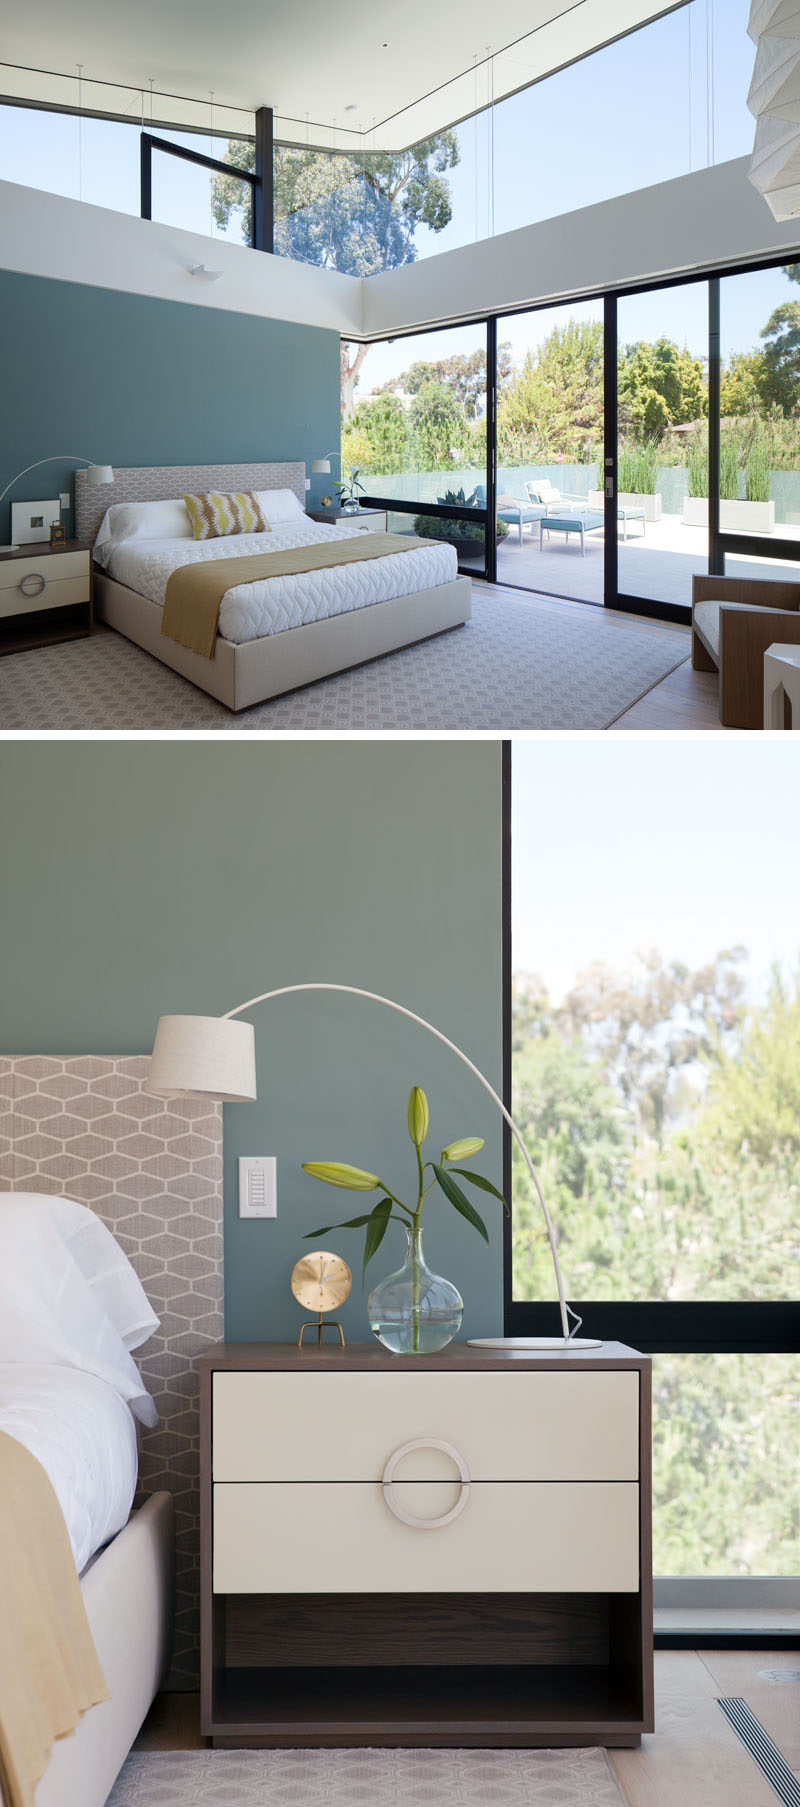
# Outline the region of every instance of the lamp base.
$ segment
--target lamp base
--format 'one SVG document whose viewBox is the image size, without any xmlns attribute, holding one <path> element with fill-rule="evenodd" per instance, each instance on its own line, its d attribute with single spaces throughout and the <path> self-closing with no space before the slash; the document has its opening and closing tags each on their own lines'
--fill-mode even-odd
<svg viewBox="0 0 800 1807">
<path fill-rule="evenodd" d="M 560 1351 L 600 1349 L 603 1345 L 602 1340 L 598 1339 L 576 1337 L 568 1339 L 561 1337 L 532 1337 L 518 1336 L 475 1339 L 467 1339 L 468 1346 L 486 1349 L 517 1351 Z"/>
</svg>

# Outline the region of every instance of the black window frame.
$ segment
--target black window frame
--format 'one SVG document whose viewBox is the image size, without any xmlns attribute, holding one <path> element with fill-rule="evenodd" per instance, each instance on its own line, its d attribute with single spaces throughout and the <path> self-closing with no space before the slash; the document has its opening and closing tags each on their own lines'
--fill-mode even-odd
<svg viewBox="0 0 800 1807">
<path fill-rule="evenodd" d="M 216 173 L 233 176 L 249 186 L 251 195 L 251 232 L 249 248 L 272 252 L 274 241 L 274 182 L 273 161 L 274 131 L 273 110 L 264 106 L 255 113 L 255 171 L 240 170 L 233 165 L 186 146 L 176 144 L 143 129 L 140 135 L 140 218 L 152 221 L 152 155 L 154 150 Z"/>
<path fill-rule="evenodd" d="M 660 279 L 647 279 L 606 290 L 597 289 L 577 296 L 552 296 L 543 301 L 432 322 L 367 339 L 349 336 L 348 344 L 386 343 L 415 338 L 437 330 L 482 325 L 486 331 L 487 411 L 486 510 L 467 510 L 467 518 L 484 522 L 486 561 L 481 580 L 497 583 L 496 538 L 487 529 L 496 507 L 497 437 L 497 348 L 499 323 L 513 316 L 539 313 L 580 301 L 602 301 L 604 309 L 604 432 L 605 544 L 604 597 L 602 603 L 583 602 L 584 607 L 601 607 L 685 626 L 691 625 L 691 605 L 669 603 L 622 591 L 618 588 L 617 493 L 618 426 L 617 409 L 618 304 L 629 296 L 706 283 L 708 295 L 709 575 L 723 575 L 727 554 L 752 555 L 779 562 L 800 563 L 800 542 L 769 536 L 735 534 L 719 528 L 719 482 L 721 426 L 719 404 L 721 373 L 720 324 L 720 282 L 727 278 L 781 267 L 800 260 L 800 241 L 796 247 L 745 261 L 696 269 Z M 405 512 L 456 515 L 459 511 L 430 504 L 414 504 L 370 494 L 363 498 L 365 505 Z M 530 597 L 541 593 L 502 578 L 502 586 Z M 464 567 L 464 574 L 476 576 L 475 567 Z"/>
<path fill-rule="evenodd" d="M 585 1334 L 624 1342 L 648 1354 L 753 1353 L 795 1354 L 800 1352 L 800 1301 L 598 1301 L 569 1299 L 572 1308 L 583 1318 Z M 504 740 L 502 747 L 502 1065 L 502 1090 L 507 1110 L 512 1111 L 512 858 L 511 829 L 512 743 Z M 510 1129 L 504 1124 L 503 1151 L 503 1191 L 510 1204 L 510 1214 L 504 1215 L 503 1248 L 504 1330 L 505 1335 L 559 1335 L 560 1331 L 557 1301 L 525 1302 L 513 1298 L 513 1228 L 512 1141 Z"/>
</svg>

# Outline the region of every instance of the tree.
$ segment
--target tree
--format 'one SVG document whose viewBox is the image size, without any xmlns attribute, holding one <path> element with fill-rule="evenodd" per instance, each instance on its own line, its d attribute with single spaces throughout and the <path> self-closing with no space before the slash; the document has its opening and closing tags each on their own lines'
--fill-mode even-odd
<svg viewBox="0 0 800 1807">
<path fill-rule="evenodd" d="M 433 232 L 441 232 L 451 219 L 451 202 L 446 173 L 460 161 L 456 133 L 447 130 L 428 138 L 401 154 L 371 153 L 368 157 L 276 144 L 274 152 L 274 239 L 276 252 L 360 277 L 415 261 L 414 231 L 421 223 Z M 234 211 L 241 208 L 244 238 L 250 238 L 250 198 L 234 175 L 215 175 L 212 184 L 212 210 L 218 226 L 225 227 Z M 251 141 L 229 140 L 227 160 L 234 169 L 254 170 L 255 148 Z"/>
<path fill-rule="evenodd" d="M 660 439 L 668 426 L 689 423 L 703 418 L 707 413 L 707 395 L 702 362 L 664 336 L 652 344 L 642 341 L 622 347 L 619 354 L 618 383 L 620 422 L 641 439 Z"/>
<path fill-rule="evenodd" d="M 409 410 L 408 417 L 414 444 L 414 455 L 417 468 L 424 470 L 445 470 L 460 461 L 468 442 L 468 434 L 463 412 L 457 396 L 451 387 L 429 379 L 423 382 Z"/>
<path fill-rule="evenodd" d="M 485 402 L 486 384 L 486 354 L 483 348 L 468 354 L 456 354 L 433 362 L 417 361 L 397 378 L 384 385 L 387 390 L 403 389 L 407 394 L 416 395 L 425 383 L 433 382 L 452 389 L 462 407 L 464 418 L 469 421 L 476 420 L 483 411 L 480 403 Z M 508 382 L 512 367 L 509 343 L 505 342 L 497 348 L 497 376 L 499 389 Z"/>
<path fill-rule="evenodd" d="M 783 303 L 773 311 L 760 336 L 763 342 L 763 375 L 760 387 L 762 400 L 766 406 L 777 405 L 786 418 L 795 413 L 800 402 L 800 302 L 791 301 Z"/>
<path fill-rule="evenodd" d="M 602 439 L 603 403 L 603 327 L 601 322 L 581 322 L 571 319 L 562 327 L 556 327 L 537 349 L 528 352 L 519 371 L 508 384 L 498 410 L 500 460 L 507 460 L 510 448 L 526 440 L 536 456 L 544 459 L 557 453 L 580 458 L 588 445 Z"/>
<path fill-rule="evenodd" d="M 721 378 L 720 411 L 723 418 L 752 416 L 758 412 L 766 386 L 766 369 L 762 352 L 755 352 L 734 354 L 727 369 L 723 370 Z"/>
</svg>

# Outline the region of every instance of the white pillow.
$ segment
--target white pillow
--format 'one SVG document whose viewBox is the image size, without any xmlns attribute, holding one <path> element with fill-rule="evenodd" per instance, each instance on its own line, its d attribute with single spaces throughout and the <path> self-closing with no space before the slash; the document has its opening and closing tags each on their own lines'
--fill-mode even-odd
<svg viewBox="0 0 800 1807">
<path fill-rule="evenodd" d="M 4 1193 L 0 1195 L 0 1361 L 19 1363 L 52 1363 L 92 1373 L 112 1386 L 144 1424 L 152 1426 L 157 1422 L 156 1410 L 129 1351 L 144 1341 L 159 1325 L 135 1273 L 110 1231 L 85 1207 L 76 1202 L 38 1194 Z"/>
<path fill-rule="evenodd" d="M 255 494 L 263 513 L 272 526 L 293 521 L 299 517 L 303 518 L 305 512 L 296 494 L 289 489 L 257 490 Z"/>
<path fill-rule="evenodd" d="M 154 539 L 193 538 L 191 522 L 183 498 L 139 503 L 117 504 L 107 510 L 95 541 L 94 556 L 98 563 L 105 565 L 114 547 L 126 539 Z"/>
</svg>

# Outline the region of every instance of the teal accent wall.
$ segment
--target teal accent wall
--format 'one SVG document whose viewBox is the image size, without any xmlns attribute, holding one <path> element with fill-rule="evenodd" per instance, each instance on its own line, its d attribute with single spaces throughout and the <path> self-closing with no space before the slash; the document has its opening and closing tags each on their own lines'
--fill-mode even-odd
<svg viewBox="0 0 800 1807">
<path fill-rule="evenodd" d="M 312 460 L 339 443 L 340 403 L 339 337 L 336 331 L 0 270 L 0 316 L 4 346 L 0 492 L 19 470 L 36 460 L 65 452 L 66 462 L 48 464 L 24 478 L 0 507 L 0 541 L 10 540 L 10 500 L 51 498 L 72 488 L 75 456 L 122 466 L 163 464 L 303 460 L 309 473 Z"/>
<path fill-rule="evenodd" d="M 395 999 L 431 1020 L 466 1051 L 498 1090 L 501 1083 L 501 755 L 499 742 L 263 742 L 238 745 L 220 742 L 5 743 L 0 752 L 0 1050 L 13 1054 L 146 1053 L 160 1012 L 221 1013 L 262 990 L 315 978 L 359 985 Z M 463 1066 L 421 1029 L 361 999 L 323 997 L 286 998 L 255 1010 L 259 1103 L 225 1107 L 226 1325 L 232 1340 L 294 1338 L 301 1318 L 287 1284 L 306 1231 L 356 1213 L 361 1200 L 313 1181 L 300 1170 L 302 1159 L 339 1158 L 381 1173 L 400 1195 L 414 1183 L 414 1161 L 405 1121 L 407 1091 L 418 1082 L 430 1095 L 433 1151 L 463 1134 L 485 1135 L 484 1171 L 501 1183 L 500 1114 Z M 467 1336 L 502 1330 L 501 1206 L 486 1198 L 490 1249 L 436 1192 L 427 1203 L 426 1255 L 463 1292 Z M 275 1222 L 240 1222 L 236 1214 L 236 1157 L 258 1153 L 278 1156 L 278 1216 Z M 341 1314 L 349 1338 L 368 1336 L 360 1271 L 362 1232 L 339 1232 L 322 1240 L 342 1252 L 355 1271 L 353 1295 Z M 400 1264 L 402 1233 L 392 1226 L 370 1272 L 372 1283 Z"/>
</svg>

